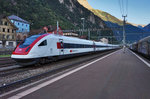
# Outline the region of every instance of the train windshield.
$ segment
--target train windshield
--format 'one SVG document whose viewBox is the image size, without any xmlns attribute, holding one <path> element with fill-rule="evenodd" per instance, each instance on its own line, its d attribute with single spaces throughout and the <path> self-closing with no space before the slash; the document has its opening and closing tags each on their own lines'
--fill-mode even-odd
<svg viewBox="0 0 150 99">
<path fill-rule="evenodd" d="M 24 48 L 32 44 L 37 38 L 41 36 L 42 35 L 35 35 L 31 36 L 25 39 L 19 46 L 20 48 Z"/>
</svg>

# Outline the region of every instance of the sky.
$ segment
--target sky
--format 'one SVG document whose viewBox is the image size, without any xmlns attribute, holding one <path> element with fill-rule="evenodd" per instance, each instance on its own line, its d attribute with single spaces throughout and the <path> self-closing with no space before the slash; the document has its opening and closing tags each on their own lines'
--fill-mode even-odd
<svg viewBox="0 0 150 99">
<path fill-rule="evenodd" d="M 150 23 L 150 0 L 120 0 L 121 1 L 125 2 L 123 3 L 124 5 L 124 15 L 126 15 L 127 13 L 128 18 L 127 16 L 127 21 L 134 24 L 139 24 L 146 25 Z M 116 17 L 120 19 L 124 19 L 122 17 L 122 13 L 121 13 L 119 4 L 119 0 L 91 0 L 87 0 L 91 6 L 95 9 L 97 9 L 107 12 Z M 128 1 L 128 6 L 126 6 L 127 2 Z M 127 11 L 125 10 L 128 9 Z"/>
</svg>

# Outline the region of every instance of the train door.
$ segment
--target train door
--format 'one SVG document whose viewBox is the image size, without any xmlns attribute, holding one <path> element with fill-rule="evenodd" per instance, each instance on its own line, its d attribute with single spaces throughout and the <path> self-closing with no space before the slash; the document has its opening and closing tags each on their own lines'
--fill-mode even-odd
<svg viewBox="0 0 150 99">
<path fill-rule="evenodd" d="M 96 51 L 96 46 L 94 41 L 93 44 L 94 51 Z"/>
<path fill-rule="evenodd" d="M 60 47 L 59 51 L 59 55 L 64 55 L 64 46 L 63 39 L 59 39 L 61 49 Z"/>
</svg>

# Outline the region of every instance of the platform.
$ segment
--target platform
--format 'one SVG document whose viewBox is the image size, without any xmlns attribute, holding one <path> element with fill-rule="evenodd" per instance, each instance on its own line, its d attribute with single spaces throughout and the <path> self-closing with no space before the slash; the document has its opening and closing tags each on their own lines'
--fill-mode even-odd
<svg viewBox="0 0 150 99">
<path fill-rule="evenodd" d="M 26 99 L 150 99 L 150 68 L 142 61 L 130 51 L 126 49 L 126 53 L 125 53 L 121 50 L 118 51 L 113 53 L 105 57 L 99 59 L 91 63 L 91 62 L 82 66 L 84 68 L 77 68 L 76 71 L 71 71 L 52 79 L 49 79 L 49 81 L 40 84 L 40 85 L 32 87 L 29 89 L 23 90 L 22 92 L 16 93 L 9 97 L 11 99 L 15 99 L 19 98 Z"/>
</svg>

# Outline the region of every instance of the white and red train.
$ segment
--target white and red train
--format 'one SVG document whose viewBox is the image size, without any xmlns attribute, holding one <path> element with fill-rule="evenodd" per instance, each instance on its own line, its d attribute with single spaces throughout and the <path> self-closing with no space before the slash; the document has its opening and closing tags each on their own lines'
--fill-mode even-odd
<svg viewBox="0 0 150 99">
<path fill-rule="evenodd" d="M 99 51 L 106 50 L 114 49 L 119 47 L 118 45 L 104 44 L 104 43 L 87 40 L 72 37 L 68 37 L 60 35 L 46 33 L 44 34 L 40 34 L 31 36 L 27 38 L 16 47 L 11 56 L 11 58 L 18 62 L 18 64 L 23 65 L 30 65 L 38 63 L 43 63 L 48 60 L 54 60 L 63 58 L 70 57 L 77 55 L 86 54 L 86 53 L 95 52 Z"/>
</svg>

